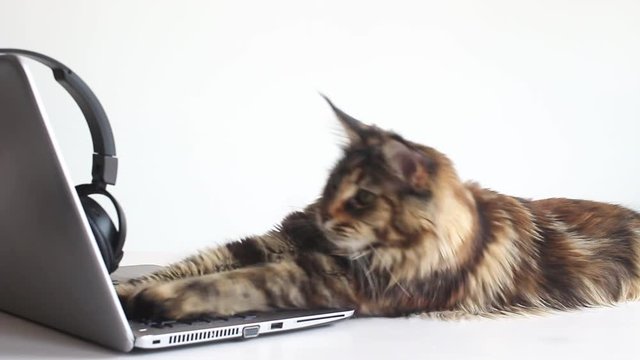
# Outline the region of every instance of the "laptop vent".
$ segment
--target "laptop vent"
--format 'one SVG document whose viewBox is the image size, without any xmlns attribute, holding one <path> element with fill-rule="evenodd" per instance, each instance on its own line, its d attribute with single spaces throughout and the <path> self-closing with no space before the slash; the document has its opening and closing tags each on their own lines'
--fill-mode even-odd
<svg viewBox="0 0 640 360">
<path fill-rule="evenodd" d="M 183 334 L 173 335 L 169 337 L 169 344 L 178 344 L 192 342 L 203 341 L 222 338 L 232 337 L 236 336 L 240 334 L 240 330 L 239 326 L 234 328 L 230 328 L 211 330 L 206 330 L 191 332 Z"/>
</svg>

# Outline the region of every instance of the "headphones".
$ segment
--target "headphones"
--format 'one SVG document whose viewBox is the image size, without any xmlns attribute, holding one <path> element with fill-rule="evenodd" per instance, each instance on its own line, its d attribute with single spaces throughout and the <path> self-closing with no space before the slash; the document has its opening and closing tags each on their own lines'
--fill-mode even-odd
<svg viewBox="0 0 640 360">
<path fill-rule="evenodd" d="M 123 256 L 123 250 L 126 234 L 126 221 L 124 213 L 118 202 L 106 189 L 107 184 L 114 185 L 116 181 L 118 163 L 113 135 L 106 113 L 95 95 L 84 81 L 67 67 L 54 59 L 39 53 L 20 49 L 0 49 L 0 55 L 5 54 L 23 56 L 44 64 L 52 70 L 55 80 L 63 86 L 79 106 L 88 124 L 93 143 L 92 180 L 91 184 L 83 184 L 75 187 L 89 224 L 109 274 L 116 270 Z M 114 225 L 106 211 L 94 200 L 89 195 L 102 195 L 108 198 L 115 207 L 118 219 L 118 230 Z"/>
</svg>

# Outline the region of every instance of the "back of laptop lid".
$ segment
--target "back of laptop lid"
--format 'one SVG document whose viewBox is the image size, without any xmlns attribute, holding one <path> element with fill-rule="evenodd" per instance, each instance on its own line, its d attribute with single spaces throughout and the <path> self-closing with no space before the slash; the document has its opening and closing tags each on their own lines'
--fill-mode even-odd
<svg viewBox="0 0 640 360">
<path fill-rule="evenodd" d="M 20 60 L 13 56 L 5 55 L 0 57 L 0 310 L 8 312 L 121 351 L 129 351 L 133 346 L 133 336 L 114 291 L 74 189 L 68 179 L 63 163 L 29 75 Z"/>
</svg>

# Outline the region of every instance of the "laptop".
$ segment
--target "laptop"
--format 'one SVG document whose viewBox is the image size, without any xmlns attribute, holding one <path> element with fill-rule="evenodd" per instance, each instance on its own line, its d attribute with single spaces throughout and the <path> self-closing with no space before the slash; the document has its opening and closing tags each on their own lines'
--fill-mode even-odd
<svg viewBox="0 0 640 360">
<path fill-rule="evenodd" d="M 226 318 L 205 317 L 188 323 L 172 322 L 145 323 L 128 320 L 117 298 L 113 283 L 156 269 L 152 266 L 136 267 L 122 267 L 110 277 L 104 264 L 75 190 L 69 179 L 68 173 L 32 78 L 22 59 L 12 55 L 0 55 L 0 310 L 102 345 L 117 350 L 127 352 L 134 348 L 155 349 L 189 344 L 251 338 L 263 335 L 323 325 L 353 316 L 353 310 L 347 309 L 291 311 L 247 314 Z"/>
</svg>

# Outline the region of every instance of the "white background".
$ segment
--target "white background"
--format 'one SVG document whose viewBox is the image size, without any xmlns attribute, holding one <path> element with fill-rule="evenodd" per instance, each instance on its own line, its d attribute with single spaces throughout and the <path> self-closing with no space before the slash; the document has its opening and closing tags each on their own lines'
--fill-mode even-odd
<svg viewBox="0 0 640 360">
<path fill-rule="evenodd" d="M 327 93 L 341 108 L 364 121 L 395 130 L 407 138 L 441 149 L 455 161 L 461 176 L 508 194 L 535 198 L 562 196 L 613 202 L 640 209 L 640 20 L 640 1 L 507 1 L 274 1 L 0 1 L 0 47 L 19 47 L 46 53 L 73 68 L 94 90 L 106 109 L 115 132 L 121 171 L 114 191 L 128 214 L 130 230 L 126 251 L 151 249 L 180 253 L 267 230 L 290 211 L 304 206 L 319 194 L 329 168 L 339 157 L 340 132 L 334 117 L 317 92 Z M 89 181 L 91 147 L 89 133 L 79 110 L 43 67 L 33 64 L 42 95 L 75 183 Z"/>
</svg>

